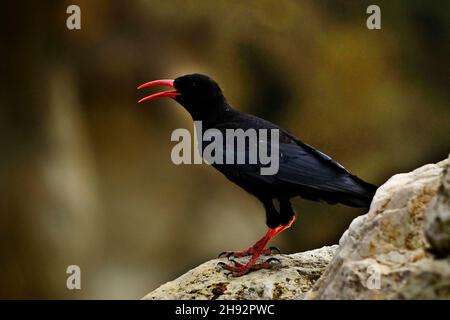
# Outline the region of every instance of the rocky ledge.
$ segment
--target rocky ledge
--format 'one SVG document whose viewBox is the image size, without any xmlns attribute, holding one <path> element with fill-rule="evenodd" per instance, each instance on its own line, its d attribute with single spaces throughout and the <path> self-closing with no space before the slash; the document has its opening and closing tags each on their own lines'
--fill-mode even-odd
<svg viewBox="0 0 450 320">
<path fill-rule="evenodd" d="M 142 299 L 349 299 L 450 299 L 450 180 L 449 159 L 434 164 L 428 164 L 411 172 L 395 175 L 379 188 L 367 214 L 357 217 L 340 239 L 339 245 L 288 255 L 276 255 L 281 263 L 268 270 L 259 270 L 237 278 L 227 277 L 224 272 L 217 267 L 217 263 L 225 259 L 211 260 L 193 269 L 176 279 L 161 286 Z"/>
</svg>

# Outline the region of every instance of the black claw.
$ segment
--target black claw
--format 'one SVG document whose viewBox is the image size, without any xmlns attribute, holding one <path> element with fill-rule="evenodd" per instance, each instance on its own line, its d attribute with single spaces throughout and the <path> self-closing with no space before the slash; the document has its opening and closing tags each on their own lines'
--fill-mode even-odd
<svg viewBox="0 0 450 320">
<path fill-rule="evenodd" d="M 270 252 L 276 252 L 274 253 L 279 254 L 281 253 L 280 249 L 274 246 L 272 246 L 268 248 L 272 251 Z"/>
<path fill-rule="evenodd" d="M 220 266 L 222 267 L 227 264 L 221 261 L 217 263 L 217 266 Z"/>
<path fill-rule="evenodd" d="M 223 252 L 221 252 L 218 256 L 219 259 L 225 257 L 229 257 L 229 255 L 230 257 L 229 252 L 225 251 Z"/>
<path fill-rule="evenodd" d="M 281 261 L 279 259 L 275 258 L 270 258 L 265 261 L 269 263 L 273 262 L 276 262 L 277 264 L 281 264 Z"/>
<path fill-rule="evenodd" d="M 234 259 L 230 259 L 228 260 L 234 264 L 235 264 L 238 262 Z"/>
<path fill-rule="evenodd" d="M 232 272 L 226 272 L 225 275 L 227 278 L 231 278 L 229 277 L 234 273 Z"/>
</svg>

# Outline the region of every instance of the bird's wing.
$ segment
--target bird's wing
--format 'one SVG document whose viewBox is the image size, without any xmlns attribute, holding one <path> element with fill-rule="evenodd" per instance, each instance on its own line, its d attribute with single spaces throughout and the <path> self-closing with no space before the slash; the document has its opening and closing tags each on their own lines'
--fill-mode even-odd
<svg viewBox="0 0 450 320">
<path fill-rule="evenodd" d="M 279 170 L 275 178 L 281 181 L 330 192 L 359 193 L 364 192 L 355 179 L 344 167 L 325 154 L 315 149 L 308 145 L 302 144 L 280 144 L 280 161 Z"/>
<path fill-rule="evenodd" d="M 325 154 L 302 142 L 285 130 L 270 124 L 275 128 L 280 130 L 279 157 L 279 169 L 274 175 L 261 175 L 261 168 L 267 166 L 260 163 L 259 158 L 257 164 L 248 164 L 248 153 L 252 146 L 246 144 L 245 149 L 237 149 L 232 147 L 224 141 L 226 153 L 233 152 L 236 156 L 243 152 L 246 160 L 246 164 L 237 164 L 216 166 L 218 170 L 222 172 L 232 180 L 239 183 L 242 178 L 255 184 L 264 183 L 283 189 L 287 188 L 291 190 L 298 188 L 300 196 L 314 200 L 323 200 L 331 202 L 341 202 L 357 206 L 363 206 L 373 197 L 376 187 L 360 179 L 349 172 L 341 165 Z M 258 140 L 258 149 L 262 144 L 267 143 L 267 149 L 272 150 L 271 142 Z M 223 126 L 232 129 L 235 125 L 229 123 Z M 265 128 L 268 124 L 264 122 Z"/>
</svg>

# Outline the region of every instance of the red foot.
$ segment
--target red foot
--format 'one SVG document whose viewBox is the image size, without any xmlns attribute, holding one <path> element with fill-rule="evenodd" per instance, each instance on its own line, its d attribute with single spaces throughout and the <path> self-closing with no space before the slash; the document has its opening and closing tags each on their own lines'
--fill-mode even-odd
<svg viewBox="0 0 450 320">
<path fill-rule="evenodd" d="M 263 237 L 253 245 L 253 246 L 246 250 L 235 252 L 227 252 L 227 257 L 236 257 L 251 256 L 250 260 L 245 265 L 241 263 L 235 261 L 233 265 L 227 264 L 223 264 L 223 268 L 232 271 L 232 275 L 236 277 L 241 276 L 247 273 L 252 270 L 266 269 L 272 267 L 270 262 L 277 259 L 269 259 L 265 262 L 258 264 L 256 264 L 257 259 L 263 254 L 271 253 L 271 249 L 265 249 L 269 241 L 277 235 L 288 228 L 292 225 L 296 218 L 295 219 L 295 215 L 288 224 L 283 226 L 268 230 L 264 237 Z"/>
<path fill-rule="evenodd" d="M 278 263 L 280 263 L 279 259 L 274 258 L 270 258 L 265 261 L 261 263 L 256 264 L 256 262 L 249 266 L 249 263 L 245 264 L 240 263 L 236 261 L 233 261 L 234 265 L 227 264 L 223 264 L 222 267 L 226 269 L 231 271 L 231 275 L 234 277 L 238 277 L 246 274 L 251 271 L 263 269 L 270 269 L 272 266 L 272 262 L 274 261 Z"/>
<path fill-rule="evenodd" d="M 245 250 L 239 251 L 226 251 L 221 253 L 218 257 L 220 258 L 224 257 L 228 258 L 233 257 L 239 258 L 242 257 L 251 256 L 255 253 L 255 249 L 254 246 L 251 247 Z M 272 246 L 263 250 L 262 249 L 261 255 L 272 255 L 275 253 L 280 253 L 280 250 L 276 247 Z"/>
</svg>

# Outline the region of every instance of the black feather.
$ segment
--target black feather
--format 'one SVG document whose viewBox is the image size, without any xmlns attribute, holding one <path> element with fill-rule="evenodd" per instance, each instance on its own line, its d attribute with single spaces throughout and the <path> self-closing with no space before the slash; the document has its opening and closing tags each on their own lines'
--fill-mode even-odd
<svg viewBox="0 0 450 320">
<path fill-rule="evenodd" d="M 356 207 L 369 207 L 377 187 L 353 175 L 340 164 L 324 153 L 302 142 L 290 133 L 272 123 L 254 116 L 232 110 L 228 112 L 228 117 L 231 117 L 231 121 L 224 121 L 212 127 L 224 133 L 226 129 L 278 129 L 280 133 L 279 158 L 279 171 L 274 175 L 260 175 L 260 169 L 264 166 L 259 163 L 254 165 L 248 164 L 248 153 L 250 148 L 247 144 L 245 149 L 246 164 L 215 164 L 214 166 L 231 180 L 256 196 L 261 197 L 269 196 L 276 197 L 286 196 L 290 197 L 299 196 L 309 200 L 343 204 Z M 243 150 L 232 149 L 224 142 L 225 153 L 230 152 L 237 154 Z"/>
</svg>

